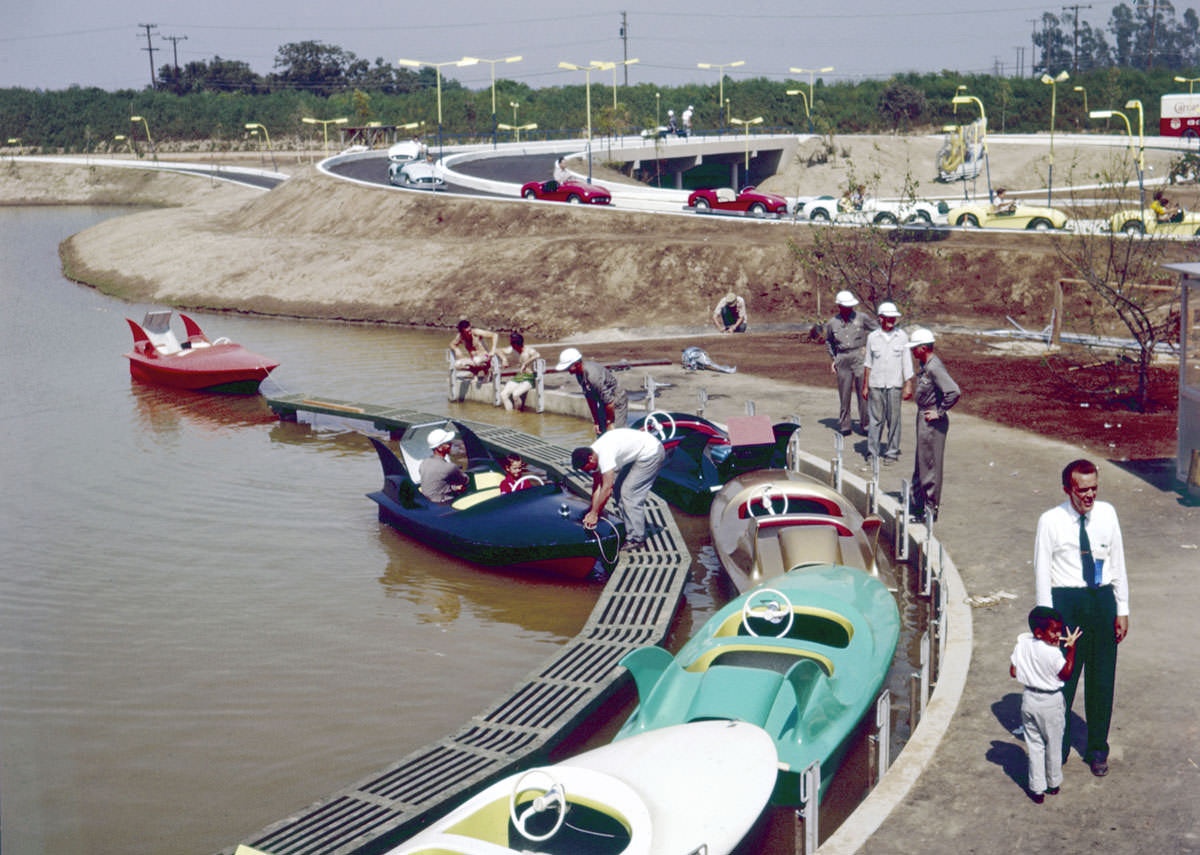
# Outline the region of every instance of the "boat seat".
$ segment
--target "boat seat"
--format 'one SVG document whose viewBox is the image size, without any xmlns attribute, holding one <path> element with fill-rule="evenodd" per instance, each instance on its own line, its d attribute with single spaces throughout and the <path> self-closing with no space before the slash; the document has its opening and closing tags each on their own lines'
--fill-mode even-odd
<svg viewBox="0 0 1200 855">
<path fill-rule="evenodd" d="M 455 500 L 451 503 L 451 507 L 456 510 L 464 510 L 475 506 L 481 503 L 497 497 L 501 495 L 499 487 L 476 491 L 461 497 Z"/>
<path fill-rule="evenodd" d="M 777 530 L 783 568 L 790 569 L 804 563 L 843 564 L 840 538 L 837 529 L 833 526 L 817 525 L 785 526 Z"/>
<path fill-rule="evenodd" d="M 707 670 L 685 718 L 688 722 L 709 719 L 729 719 L 747 722 L 760 726 L 764 726 L 774 704 L 784 677 L 776 671 L 734 666 L 715 665 Z"/>
<path fill-rule="evenodd" d="M 745 665 L 755 661 L 753 653 L 761 660 L 755 667 L 760 667 L 763 663 L 771 661 L 770 669 L 775 670 L 781 677 L 791 666 L 789 660 L 809 659 L 815 662 L 831 677 L 834 671 L 834 664 L 830 658 L 818 652 L 798 647 L 792 642 L 763 638 L 746 637 L 736 642 L 725 643 L 710 649 L 686 666 L 685 670 L 692 673 L 702 673 L 717 667 L 735 667 L 726 663 L 741 661 Z"/>
<path fill-rule="evenodd" d="M 732 188 L 720 188 L 716 190 L 716 198 L 718 202 L 726 203 L 736 201 L 737 196 Z"/>
</svg>

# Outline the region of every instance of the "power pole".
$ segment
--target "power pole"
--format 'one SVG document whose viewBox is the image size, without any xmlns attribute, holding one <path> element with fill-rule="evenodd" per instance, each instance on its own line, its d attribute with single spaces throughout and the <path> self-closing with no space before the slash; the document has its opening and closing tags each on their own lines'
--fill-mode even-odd
<svg viewBox="0 0 1200 855">
<path fill-rule="evenodd" d="M 1016 76 L 1019 78 L 1024 76 L 1024 70 L 1023 58 L 1024 46 L 1013 46 L 1016 53 Z"/>
<path fill-rule="evenodd" d="M 623 43 L 624 75 L 624 85 L 628 87 L 628 72 L 629 66 L 628 61 L 628 37 L 627 12 L 622 11 L 621 16 L 622 21 L 619 33 Z"/>
<path fill-rule="evenodd" d="M 1153 66 L 1153 59 L 1155 46 L 1157 17 L 1157 0 L 1152 3 L 1151 25 L 1147 63 L 1147 70 Z"/>
<path fill-rule="evenodd" d="M 164 39 L 172 42 L 173 46 L 174 70 L 178 77 L 179 71 L 177 49 L 177 42 L 181 40 L 187 40 L 188 36 L 165 36 Z"/>
<path fill-rule="evenodd" d="M 145 24 L 139 23 L 137 26 L 145 29 L 145 36 L 147 40 L 147 48 L 141 48 L 149 53 L 152 88 L 157 88 L 154 63 L 153 54 L 157 49 L 152 45 L 151 38 L 151 30 L 158 25 L 154 24 Z"/>
<path fill-rule="evenodd" d="M 1092 9 L 1090 4 L 1084 5 L 1076 4 L 1062 7 L 1064 11 L 1074 11 L 1074 43 L 1073 66 L 1072 73 L 1078 75 L 1078 42 L 1079 10 L 1082 8 Z"/>
<path fill-rule="evenodd" d="M 1037 19 L 1025 19 L 1033 25 L 1033 31 L 1031 37 L 1031 52 L 1030 56 L 1031 60 L 1030 64 L 1031 72 L 1031 77 L 1036 75 L 1035 63 L 1036 57 L 1036 49 Z"/>
</svg>

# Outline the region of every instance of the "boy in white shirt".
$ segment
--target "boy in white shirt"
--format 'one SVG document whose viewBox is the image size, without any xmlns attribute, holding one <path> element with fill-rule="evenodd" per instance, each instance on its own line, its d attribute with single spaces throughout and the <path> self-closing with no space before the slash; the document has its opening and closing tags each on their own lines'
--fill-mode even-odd
<svg viewBox="0 0 1200 855">
<path fill-rule="evenodd" d="M 1028 622 L 1032 633 L 1021 633 L 1011 656 L 1010 675 L 1021 681 L 1025 688 L 1022 697 L 1021 718 L 1028 755 L 1028 789 L 1033 802 L 1041 804 L 1044 800 L 1044 793 L 1058 794 L 1062 783 L 1062 759 L 1059 749 L 1065 724 L 1065 705 L 1061 688 L 1074 671 L 1075 643 L 1082 630 L 1076 628 L 1063 637 L 1064 625 L 1060 612 L 1052 608 L 1039 605 L 1029 612 Z M 1060 641 L 1066 652 L 1060 649 Z"/>
</svg>

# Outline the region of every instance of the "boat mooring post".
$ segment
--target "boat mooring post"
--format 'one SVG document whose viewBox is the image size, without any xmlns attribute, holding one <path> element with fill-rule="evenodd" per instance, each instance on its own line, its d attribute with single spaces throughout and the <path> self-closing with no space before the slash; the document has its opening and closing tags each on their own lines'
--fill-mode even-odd
<svg viewBox="0 0 1200 855">
<path fill-rule="evenodd" d="M 835 439 L 834 446 L 835 454 L 831 464 L 831 485 L 839 494 L 842 490 L 842 478 L 844 439 L 843 435 L 839 432 L 835 431 Z"/>
<path fill-rule="evenodd" d="M 910 678 L 911 683 L 909 721 L 910 730 L 914 730 L 924 716 L 927 704 L 929 685 L 929 664 L 930 640 L 928 631 L 922 634 L 920 641 L 919 656 L 920 670 L 913 673 Z"/>
<path fill-rule="evenodd" d="M 896 521 L 895 528 L 894 545 L 895 559 L 900 562 L 906 562 L 909 556 L 908 527 L 910 500 L 910 485 L 908 479 L 901 479 L 901 504 L 899 517 Z"/>
<path fill-rule="evenodd" d="M 499 356 L 493 353 L 490 357 L 489 364 L 489 372 L 492 380 L 493 390 L 493 406 L 501 406 L 501 401 L 500 396 L 502 380 L 501 375 L 501 365 Z"/>
<path fill-rule="evenodd" d="M 880 782 L 890 766 L 891 699 L 889 690 L 884 689 L 877 698 L 875 704 L 874 728 L 875 732 L 869 737 L 871 743 L 875 750 L 872 755 L 874 768 L 873 774 L 869 773 L 868 789 L 872 789 Z"/>
<path fill-rule="evenodd" d="M 651 375 L 644 375 L 643 383 L 646 393 L 646 412 L 649 413 L 655 411 L 656 393 L 656 383 Z"/>
<path fill-rule="evenodd" d="M 747 416 L 754 416 L 756 413 L 756 406 L 754 400 L 747 400 L 745 403 L 745 410 Z"/>
<path fill-rule="evenodd" d="M 811 855 L 817 851 L 819 844 L 819 800 L 820 778 L 820 761 L 814 761 L 801 773 L 799 784 L 801 806 L 796 812 L 797 818 L 802 819 L 803 831 L 803 838 L 795 840 L 795 850 L 797 854 Z"/>
<path fill-rule="evenodd" d="M 546 362 L 544 358 L 538 358 L 534 363 L 534 367 L 536 379 L 536 412 L 540 414 L 545 412 L 545 382 Z"/>
<path fill-rule="evenodd" d="M 698 401 L 697 416 L 703 416 L 704 410 L 708 400 L 708 394 L 705 388 L 702 387 L 698 389 L 697 394 Z"/>
</svg>

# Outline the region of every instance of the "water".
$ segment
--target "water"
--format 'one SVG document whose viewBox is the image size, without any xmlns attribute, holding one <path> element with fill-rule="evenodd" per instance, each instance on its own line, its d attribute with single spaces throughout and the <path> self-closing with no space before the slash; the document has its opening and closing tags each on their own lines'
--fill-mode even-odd
<svg viewBox="0 0 1200 855">
<path fill-rule="evenodd" d="M 5 441 L 0 445 L 0 845 L 6 855 L 98 853 L 205 853 L 219 850 L 460 727 L 578 632 L 595 602 L 598 586 L 466 565 L 413 543 L 377 522 L 375 505 L 364 496 L 382 483 L 377 458 L 364 438 L 350 431 L 277 423 L 262 399 L 189 394 L 132 384 L 122 355 L 132 343 L 124 317 L 140 320 L 149 306 L 123 303 L 62 279 L 56 249 L 62 239 L 118 212 L 86 208 L 0 209 L 0 346 Z M 211 337 L 227 336 L 282 363 L 263 388 L 447 412 L 444 350 L 451 333 L 190 312 Z M 676 515 L 698 561 L 667 645 L 675 651 L 732 593 L 713 561 L 704 561 L 707 519 Z M 568 447 L 590 440 L 583 420 L 455 404 L 454 415 L 508 425 Z M 903 647 L 913 660 L 919 611 L 902 591 Z M 895 704 L 903 710 L 911 667 L 900 664 L 889 678 Z"/>
</svg>

